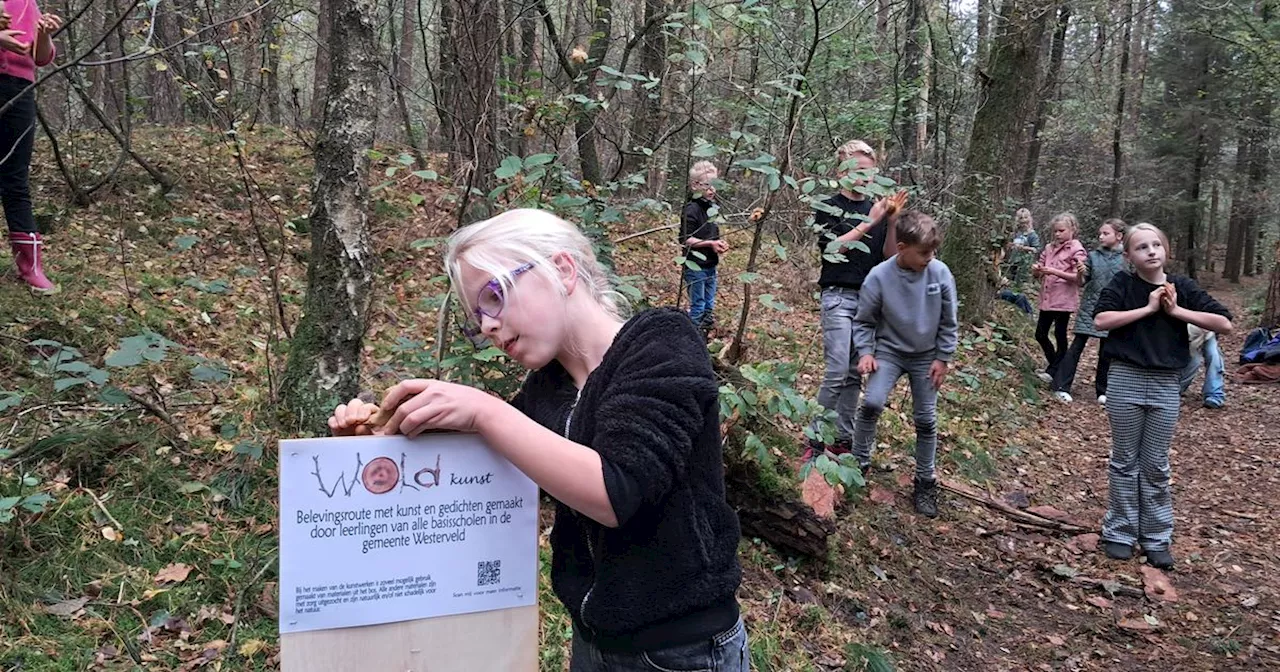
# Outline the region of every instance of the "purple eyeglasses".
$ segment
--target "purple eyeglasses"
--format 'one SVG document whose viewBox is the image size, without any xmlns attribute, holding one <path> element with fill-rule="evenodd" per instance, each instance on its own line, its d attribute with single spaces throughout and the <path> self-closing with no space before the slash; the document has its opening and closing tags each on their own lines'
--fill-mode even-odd
<svg viewBox="0 0 1280 672">
<path fill-rule="evenodd" d="M 463 325 L 463 332 L 476 347 L 483 347 L 489 340 L 480 332 L 484 316 L 498 318 L 505 307 L 505 292 L 498 278 L 494 278 L 487 282 L 478 293 L 472 316 L 474 322 Z M 535 263 L 526 263 L 508 272 L 513 280 L 526 272 L 530 271 L 535 267 Z"/>
</svg>

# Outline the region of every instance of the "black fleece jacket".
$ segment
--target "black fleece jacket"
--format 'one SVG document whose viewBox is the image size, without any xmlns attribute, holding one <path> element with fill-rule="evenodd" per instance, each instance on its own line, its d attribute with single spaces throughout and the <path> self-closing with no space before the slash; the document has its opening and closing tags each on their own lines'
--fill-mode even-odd
<svg viewBox="0 0 1280 672">
<path fill-rule="evenodd" d="M 604 650 L 636 651 L 676 646 L 710 638 L 734 625 L 739 614 L 735 595 L 741 572 L 736 553 L 741 530 L 735 513 L 726 502 L 719 429 L 718 389 L 704 342 L 686 314 L 668 308 L 642 312 L 626 323 L 579 395 L 568 373 L 556 361 L 530 375 L 512 404 L 541 425 L 564 434 L 571 440 L 596 450 L 602 458 L 606 488 L 619 523 L 617 528 L 607 528 L 559 503 L 551 536 L 553 590 L 568 609 L 580 634 Z"/>
</svg>

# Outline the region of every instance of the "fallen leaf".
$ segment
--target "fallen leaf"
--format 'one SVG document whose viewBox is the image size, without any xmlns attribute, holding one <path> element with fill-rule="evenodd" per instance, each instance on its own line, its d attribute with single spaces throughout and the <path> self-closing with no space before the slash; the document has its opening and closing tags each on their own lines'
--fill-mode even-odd
<svg viewBox="0 0 1280 672">
<path fill-rule="evenodd" d="M 112 526 L 106 526 L 101 529 L 101 533 L 104 538 L 110 541 L 119 541 L 120 537 L 117 531 Z"/>
<path fill-rule="evenodd" d="M 156 576 L 155 581 L 157 585 L 168 583 L 179 583 L 185 580 L 189 574 L 192 568 L 184 563 L 171 564 L 160 571 Z"/>
<path fill-rule="evenodd" d="M 1141 569 L 1144 585 L 1144 590 L 1149 599 L 1171 602 L 1176 602 L 1178 598 L 1177 592 L 1166 574 L 1161 570 L 1144 564 Z"/>
<path fill-rule="evenodd" d="M 834 519 L 835 495 L 835 490 L 816 469 L 811 469 L 802 484 L 801 489 L 801 499 L 806 505 L 810 506 L 818 517 L 828 519 Z"/>
<path fill-rule="evenodd" d="M 73 599 L 64 600 L 48 605 L 42 605 L 42 610 L 49 614 L 62 617 L 68 618 L 72 617 L 82 610 L 85 604 L 90 600 L 87 596 Z"/>
<path fill-rule="evenodd" d="M 1086 598 L 1086 602 L 1100 608 L 1106 609 L 1111 608 L 1112 602 L 1106 598 L 1099 596 L 1091 596 Z"/>
<path fill-rule="evenodd" d="M 869 497 L 872 501 L 884 505 L 893 505 L 896 497 L 893 491 L 891 491 L 878 485 L 873 485 L 870 492 Z"/>
<path fill-rule="evenodd" d="M 1067 543 L 1066 548 L 1075 555 L 1080 555 L 1091 552 L 1096 552 L 1098 543 L 1100 539 L 1098 534 L 1094 533 L 1088 533 L 1072 537 Z"/>
<path fill-rule="evenodd" d="M 1259 603 L 1259 598 L 1254 595 L 1249 595 L 1241 600 L 1241 606 L 1247 608 L 1251 608 L 1256 607 Z"/>
<path fill-rule="evenodd" d="M 1066 640 L 1060 636 L 1056 635 L 1050 635 L 1048 638 L 1048 642 L 1053 646 L 1060 647 L 1064 646 L 1066 644 Z"/>
<path fill-rule="evenodd" d="M 905 472 L 898 475 L 896 482 L 898 486 L 904 488 L 913 486 L 914 474 Z"/>
<path fill-rule="evenodd" d="M 240 655 L 247 658 L 251 658 L 261 652 L 268 650 L 270 647 L 265 641 L 258 639 L 250 639 L 241 645 L 238 650 Z"/>
<path fill-rule="evenodd" d="M 1158 626 L 1151 623 L 1144 617 L 1142 618 L 1127 618 L 1121 619 L 1116 623 L 1120 628 L 1136 632 L 1153 632 Z"/>
<path fill-rule="evenodd" d="M 1030 506 L 1030 500 L 1028 494 L 1023 491 L 1014 491 L 1004 495 L 1003 500 L 1010 505 L 1020 509 L 1024 509 Z"/>
<path fill-rule="evenodd" d="M 1188 621 L 1194 622 L 1199 620 L 1199 617 L 1193 612 L 1189 612 L 1185 614 L 1184 618 Z"/>
</svg>

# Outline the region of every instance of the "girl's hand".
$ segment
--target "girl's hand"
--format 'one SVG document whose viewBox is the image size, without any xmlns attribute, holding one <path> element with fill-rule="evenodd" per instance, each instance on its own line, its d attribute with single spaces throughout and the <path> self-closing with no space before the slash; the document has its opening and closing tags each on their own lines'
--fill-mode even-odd
<svg viewBox="0 0 1280 672">
<path fill-rule="evenodd" d="M 1085 275 L 1087 268 L 1085 262 L 1080 260 L 1077 260 L 1075 268 L 1077 275 Z"/>
<path fill-rule="evenodd" d="M 478 433 L 480 418 L 490 414 L 495 405 L 505 403 L 481 390 L 467 386 L 433 380 L 415 379 L 401 382 L 389 390 L 382 403 L 383 411 L 392 412 L 390 419 L 377 433 L 389 435 L 399 433 L 409 437 L 414 437 L 428 430 L 435 429 L 469 433 Z"/>
<path fill-rule="evenodd" d="M 1166 291 L 1165 287 L 1162 286 L 1152 291 L 1149 295 L 1149 300 L 1146 307 L 1148 311 L 1154 313 L 1160 310 L 1162 301 Z"/>
<path fill-rule="evenodd" d="M 328 420 L 328 425 L 332 434 L 336 436 L 346 436 L 369 435 L 373 433 L 373 429 L 365 423 L 380 409 L 378 405 L 365 402 L 357 398 L 352 400 L 346 404 L 339 405 Z"/>
<path fill-rule="evenodd" d="M 22 42 L 20 38 L 26 35 L 25 31 L 13 30 L 0 30 L 0 48 L 13 53 L 21 55 L 29 55 L 32 45 L 28 42 Z"/>
<path fill-rule="evenodd" d="M 40 34 L 51 36 L 58 31 L 62 27 L 63 23 L 62 19 L 58 15 L 52 14 L 43 14 L 38 23 L 38 30 Z"/>
<path fill-rule="evenodd" d="M 878 365 L 873 355 L 863 355 L 858 362 L 857 369 L 860 374 L 867 375 L 873 373 L 878 369 Z"/>
<path fill-rule="evenodd" d="M 0 12 L 0 30 L 6 30 L 9 28 L 11 17 L 7 12 Z"/>
<path fill-rule="evenodd" d="M 1161 288 L 1163 292 L 1161 300 L 1161 306 L 1165 312 L 1172 315 L 1177 308 L 1177 294 L 1176 287 L 1171 283 L 1167 283 Z"/>
</svg>

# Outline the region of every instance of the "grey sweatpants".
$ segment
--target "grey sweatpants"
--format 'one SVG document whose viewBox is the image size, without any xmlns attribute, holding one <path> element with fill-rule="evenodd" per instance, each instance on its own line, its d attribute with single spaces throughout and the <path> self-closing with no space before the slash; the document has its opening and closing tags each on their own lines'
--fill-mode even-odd
<svg viewBox="0 0 1280 672">
<path fill-rule="evenodd" d="M 869 377 L 862 404 L 858 411 L 852 451 L 862 465 L 868 464 L 874 444 L 878 420 L 897 381 L 903 374 L 908 376 L 912 395 L 913 415 L 916 432 L 916 477 L 925 480 L 934 480 L 937 443 L 936 407 L 937 393 L 929 377 L 929 370 L 935 358 L 933 352 L 914 355 L 902 355 L 881 349 L 875 356 L 879 367 Z"/>
<path fill-rule="evenodd" d="M 1167 550 L 1171 541 L 1174 520 L 1171 500 L 1169 452 L 1180 408 L 1180 372 L 1171 370 L 1142 369 L 1123 362 L 1112 362 L 1108 380 L 1106 408 L 1112 431 L 1112 447 L 1109 468 L 1109 507 L 1103 521 L 1102 540 L 1129 545 L 1140 543 L 1144 550 Z"/>
<path fill-rule="evenodd" d="M 849 441 L 853 435 L 855 418 L 862 384 L 861 376 L 857 371 L 857 357 L 852 345 L 853 323 L 858 307 L 858 291 L 850 288 L 829 287 L 823 289 L 821 295 L 821 324 L 823 335 L 825 369 L 817 400 L 822 407 L 837 413 L 836 432 L 836 441 Z M 820 420 L 815 419 L 811 426 L 816 433 L 820 428 Z"/>
</svg>

